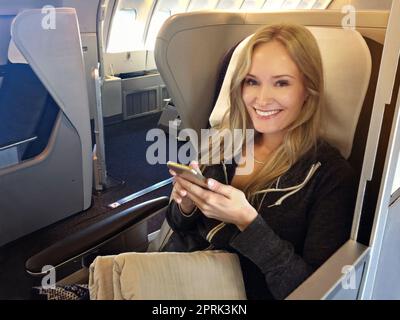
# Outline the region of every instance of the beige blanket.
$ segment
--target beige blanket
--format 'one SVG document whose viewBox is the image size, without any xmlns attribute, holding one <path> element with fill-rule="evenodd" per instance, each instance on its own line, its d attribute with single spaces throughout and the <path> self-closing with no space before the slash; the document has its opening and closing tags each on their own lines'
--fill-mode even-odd
<svg viewBox="0 0 400 320">
<path fill-rule="evenodd" d="M 91 299 L 112 300 L 141 300 L 148 299 L 171 300 L 196 299 L 216 299 L 223 300 L 246 299 L 244 285 L 239 260 L 237 255 L 220 251 L 201 251 L 189 253 L 153 252 L 141 253 L 126 253 L 114 256 L 97 257 L 90 267 L 89 284 L 90 295 Z"/>
</svg>

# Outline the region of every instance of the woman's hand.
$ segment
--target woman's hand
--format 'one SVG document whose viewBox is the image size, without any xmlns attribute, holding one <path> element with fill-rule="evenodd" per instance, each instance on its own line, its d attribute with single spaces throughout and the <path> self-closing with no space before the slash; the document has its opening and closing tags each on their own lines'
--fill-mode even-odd
<svg viewBox="0 0 400 320">
<path fill-rule="evenodd" d="M 207 190 L 180 177 L 176 176 L 176 184 L 177 184 L 186 191 L 186 196 L 194 202 L 194 203 L 207 217 L 219 220 L 226 223 L 234 224 L 242 231 L 256 218 L 258 213 L 250 204 L 247 200 L 244 193 L 240 190 L 228 185 L 223 184 L 213 179 L 207 179 L 209 190 Z"/>
<path fill-rule="evenodd" d="M 169 170 L 170 174 L 175 177 L 174 178 L 174 185 L 171 196 L 172 196 L 173 200 L 178 204 L 180 208 L 183 213 L 188 214 L 189 214 L 194 210 L 195 206 L 194 202 L 187 196 L 187 192 L 180 182 L 176 179 L 177 175 L 176 174 L 173 170 Z M 190 166 L 195 169 L 199 169 L 197 162 L 192 161 L 194 162 L 191 162 L 189 166 Z"/>
</svg>

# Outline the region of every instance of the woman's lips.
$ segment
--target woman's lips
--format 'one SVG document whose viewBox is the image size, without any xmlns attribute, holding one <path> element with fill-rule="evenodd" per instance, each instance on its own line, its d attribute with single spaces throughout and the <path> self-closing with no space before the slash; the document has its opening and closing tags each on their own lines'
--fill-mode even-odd
<svg viewBox="0 0 400 320">
<path fill-rule="evenodd" d="M 271 119 L 277 116 L 282 110 L 283 109 L 279 109 L 265 110 L 257 109 L 253 107 L 258 118 L 262 119 L 263 120 Z"/>
</svg>

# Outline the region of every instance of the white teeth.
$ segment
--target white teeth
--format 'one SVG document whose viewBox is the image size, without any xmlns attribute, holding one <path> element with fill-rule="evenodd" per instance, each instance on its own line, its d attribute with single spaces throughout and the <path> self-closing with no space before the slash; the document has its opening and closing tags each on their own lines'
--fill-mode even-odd
<svg viewBox="0 0 400 320">
<path fill-rule="evenodd" d="M 261 116 L 270 116 L 278 113 L 282 110 L 275 110 L 267 111 L 263 111 L 256 109 L 255 108 L 256 113 Z"/>
</svg>

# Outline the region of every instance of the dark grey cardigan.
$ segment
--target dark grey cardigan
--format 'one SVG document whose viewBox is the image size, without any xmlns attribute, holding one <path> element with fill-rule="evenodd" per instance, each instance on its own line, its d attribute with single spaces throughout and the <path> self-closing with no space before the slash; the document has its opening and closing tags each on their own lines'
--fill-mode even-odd
<svg viewBox="0 0 400 320">
<path fill-rule="evenodd" d="M 174 232 L 163 250 L 168 251 L 191 251 L 209 249 L 220 249 L 238 253 L 240 260 L 248 299 L 283 299 L 288 295 L 310 275 L 349 238 L 356 194 L 356 185 L 355 176 L 351 167 L 338 151 L 325 142 L 319 141 L 317 147 L 307 153 L 294 165 L 269 189 L 262 195 L 256 208 L 259 214 L 255 220 L 241 233 L 236 226 L 205 217 L 199 210 L 188 216 L 183 215 L 173 200 L 167 211 L 167 220 Z M 203 172 L 206 177 L 211 177 L 223 183 L 230 184 L 234 176 L 236 164 L 220 164 L 207 167 Z"/>
</svg>

